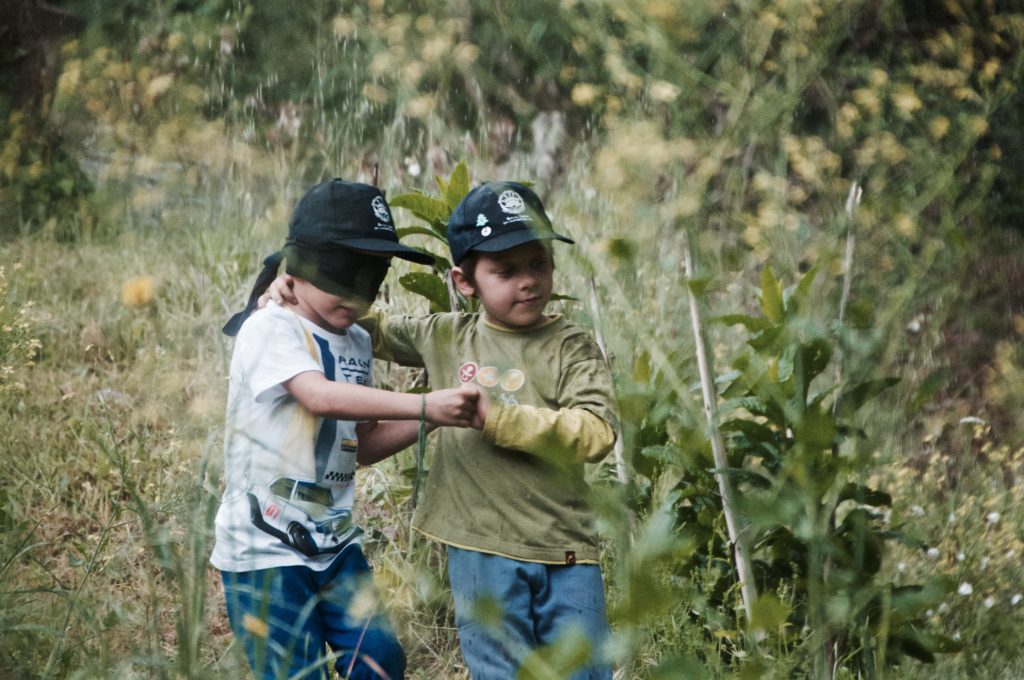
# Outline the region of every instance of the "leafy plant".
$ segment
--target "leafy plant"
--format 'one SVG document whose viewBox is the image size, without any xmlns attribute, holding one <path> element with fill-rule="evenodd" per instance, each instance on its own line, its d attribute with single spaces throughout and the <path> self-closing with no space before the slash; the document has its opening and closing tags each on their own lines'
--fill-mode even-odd
<svg viewBox="0 0 1024 680">
<path fill-rule="evenodd" d="M 389 200 L 390 206 L 408 209 L 428 226 L 405 227 L 397 230 L 400 238 L 411 235 L 425 235 L 439 241 L 447 247 L 447 224 L 450 214 L 470 190 L 469 173 L 464 160 L 456 165 L 447 181 L 439 176 L 435 176 L 435 182 L 440 192 L 439 197 L 419 191 L 402 194 Z M 398 281 L 405 289 L 429 300 L 431 313 L 452 310 L 466 311 L 475 308 L 476 300 L 470 301 L 459 295 L 449 281 L 449 273 L 452 263 L 445 257 L 430 253 L 435 259 L 432 273 L 413 272 L 402 276 Z"/>
<path fill-rule="evenodd" d="M 731 315 L 719 318 L 720 323 L 743 326 L 749 334 L 746 351 L 734 360 L 731 373 L 723 377 L 722 429 L 725 434 L 730 467 L 724 470 L 710 469 L 710 457 L 701 455 L 701 468 L 676 453 L 687 473 L 677 486 L 681 496 L 676 510 L 679 523 L 700 547 L 683 565 L 683 572 L 694 573 L 729 564 L 730 554 L 720 528 L 720 500 L 714 492 L 713 473 L 729 475 L 742 493 L 740 506 L 754 550 L 758 598 L 749 630 L 755 637 L 770 633 L 785 647 L 805 650 L 808 663 L 818 677 L 828 676 L 837 661 L 870 676 L 906 656 L 933 662 L 936 653 L 958 651 L 958 643 L 928 631 L 924 613 L 952 589 L 950 582 L 939 577 L 918 585 L 897 586 L 881 578 L 887 542 L 907 540 L 897 527 L 887 527 L 884 511 L 893 502 L 888 493 L 863 482 L 871 471 L 872 451 L 855 416 L 897 381 L 887 377 L 851 384 L 838 384 L 826 374 L 839 349 L 848 354 L 855 349 L 836 328 L 826 328 L 809 317 L 806 303 L 817 271 L 812 269 L 793 288 L 785 291 L 768 266 L 761 276 L 761 316 Z M 713 608 L 736 609 L 732 579 L 718 579 L 707 594 Z"/>
</svg>

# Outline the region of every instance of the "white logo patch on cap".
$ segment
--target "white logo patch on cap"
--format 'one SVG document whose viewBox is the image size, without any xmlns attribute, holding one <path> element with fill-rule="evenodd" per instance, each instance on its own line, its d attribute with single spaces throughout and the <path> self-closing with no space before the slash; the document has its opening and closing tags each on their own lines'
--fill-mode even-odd
<svg viewBox="0 0 1024 680">
<path fill-rule="evenodd" d="M 372 209 L 377 219 L 388 224 L 391 220 L 391 217 L 385 202 L 384 198 L 380 196 L 377 196 L 372 199 L 371 204 Z M 390 225 L 378 225 L 378 228 L 384 228 L 391 229 Z"/>
<path fill-rule="evenodd" d="M 526 208 L 525 204 L 521 196 L 513 190 L 506 190 L 499 195 L 498 200 L 499 207 L 506 213 L 513 214 L 520 214 L 524 212 Z"/>
</svg>

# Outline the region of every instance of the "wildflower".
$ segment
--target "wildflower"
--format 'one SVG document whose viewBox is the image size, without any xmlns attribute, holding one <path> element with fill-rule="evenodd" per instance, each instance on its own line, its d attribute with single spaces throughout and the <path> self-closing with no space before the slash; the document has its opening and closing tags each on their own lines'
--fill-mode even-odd
<svg viewBox="0 0 1024 680">
<path fill-rule="evenodd" d="M 574 87 L 571 93 L 571 98 L 574 104 L 578 106 L 586 106 L 594 102 L 599 94 L 599 90 L 595 85 L 588 83 L 577 83 Z"/>
<path fill-rule="evenodd" d="M 266 638 L 269 632 L 269 628 L 267 622 L 250 614 L 245 614 L 242 623 L 243 628 L 249 633 L 256 637 L 262 638 Z"/>
<path fill-rule="evenodd" d="M 987 567 L 989 563 L 989 557 L 985 556 L 980 561 L 980 568 L 983 570 L 987 569 Z"/>
<path fill-rule="evenodd" d="M 951 511 L 948 515 L 946 520 L 950 523 L 954 523 L 955 522 L 957 518 L 956 513 Z"/>
<path fill-rule="evenodd" d="M 905 570 L 906 566 L 907 565 L 903 562 L 899 562 L 896 566 L 897 571 L 901 573 Z"/>
<path fill-rule="evenodd" d="M 940 552 L 938 548 L 932 547 L 928 549 L 926 554 L 932 559 L 936 559 L 940 556 Z"/>
<path fill-rule="evenodd" d="M 128 306 L 137 307 L 143 306 L 151 302 L 154 296 L 154 278 L 151 276 L 139 276 L 125 282 L 122 287 L 121 296 L 122 302 Z"/>
<path fill-rule="evenodd" d="M 983 600 L 983 604 L 986 609 L 990 609 L 995 605 L 995 600 L 993 596 L 988 596 Z"/>
<path fill-rule="evenodd" d="M 958 594 L 965 596 L 971 595 L 973 592 L 973 587 L 971 583 L 964 581 L 958 588 Z"/>
<path fill-rule="evenodd" d="M 925 513 L 924 509 L 918 505 L 913 505 L 910 509 L 911 513 L 915 516 L 920 517 L 924 517 Z"/>
<path fill-rule="evenodd" d="M 938 610 L 940 614 L 945 613 L 949 610 L 949 605 L 944 602 L 939 605 Z"/>
<path fill-rule="evenodd" d="M 962 552 L 958 552 L 956 558 L 958 562 L 963 562 L 966 558 L 965 554 Z"/>
<path fill-rule="evenodd" d="M 1024 600 L 1024 595 L 1019 593 L 1015 593 L 1011 598 L 1010 603 L 1014 606 L 1020 603 L 1023 598 Z"/>
</svg>

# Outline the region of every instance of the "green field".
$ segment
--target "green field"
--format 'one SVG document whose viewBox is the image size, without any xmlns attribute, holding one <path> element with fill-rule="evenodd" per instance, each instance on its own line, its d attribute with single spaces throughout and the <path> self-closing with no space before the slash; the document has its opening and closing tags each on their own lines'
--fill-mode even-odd
<svg viewBox="0 0 1024 680">
<path fill-rule="evenodd" d="M 467 187 L 493 178 L 533 181 L 557 227 L 578 244 L 556 248 L 555 301 L 548 307 L 597 332 L 613 366 L 623 421 L 617 452 L 590 470 L 602 527 L 616 678 L 1024 678 L 1024 202 L 1024 14 L 1012 1 L 796 0 L 417 2 L 256 3 L 249 0 L 189 0 L 172 4 L 56 2 L 82 20 L 47 34 L 38 2 L 15 2 L 0 51 L 0 475 L 0 678 L 248 677 L 244 659 L 227 626 L 219 577 L 208 563 L 222 471 L 221 451 L 230 341 L 219 328 L 243 303 L 263 257 L 281 246 L 294 202 L 315 182 L 333 176 L 380 184 L 390 199 L 419 190 L 449 209 Z M 412 449 L 359 473 L 359 509 L 376 580 L 408 655 L 411 679 L 468 678 L 459 654 L 442 550 L 409 530 L 417 462 Z M 397 262 L 377 303 L 390 310 L 425 314 L 445 303 L 402 275 L 444 273 Z M 567 678 L 579 640 L 537 651 L 522 678 Z M 731 489 L 756 592 L 744 591 L 722 500 L 722 484 Z M 440 234 L 410 209 L 394 209 L 407 243 L 447 255 Z M 376 362 L 378 386 L 407 391 L 423 381 L 416 371 Z M 713 393 L 713 425 L 706 419 L 701 371 Z M 30 67 L 37 56 L 52 65 L 52 78 Z M 716 439 L 724 444 L 725 466 L 713 457 Z"/>
</svg>

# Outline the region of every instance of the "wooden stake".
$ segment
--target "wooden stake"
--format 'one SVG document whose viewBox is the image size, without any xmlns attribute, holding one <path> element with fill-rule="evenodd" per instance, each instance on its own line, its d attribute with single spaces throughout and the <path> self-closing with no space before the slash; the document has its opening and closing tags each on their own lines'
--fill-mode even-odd
<svg viewBox="0 0 1024 680">
<path fill-rule="evenodd" d="M 722 470 L 729 467 L 718 419 L 717 395 L 704 342 L 704 336 L 698 301 L 690 285 L 694 275 L 691 250 L 688 236 L 684 234 L 683 250 L 685 278 L 704 406 L 715 465 L 720 471 L 716 472 L 729 538 L 733 547 L 735 566 L 740 579 L 741 596 L 748 623 L 752 622 L 753 606 L 757 596 L 752 567 L 749 544 L 745 529 L 735 516 L 735 490 L 730 480 Z M 754 638 L 759 641 L 764 635 L 755 631 Z"/>
</svg>

